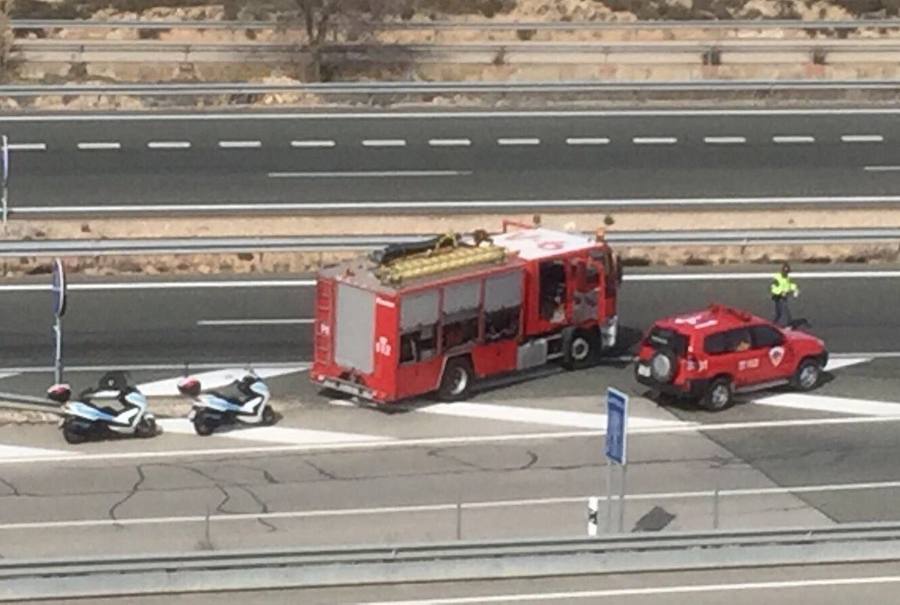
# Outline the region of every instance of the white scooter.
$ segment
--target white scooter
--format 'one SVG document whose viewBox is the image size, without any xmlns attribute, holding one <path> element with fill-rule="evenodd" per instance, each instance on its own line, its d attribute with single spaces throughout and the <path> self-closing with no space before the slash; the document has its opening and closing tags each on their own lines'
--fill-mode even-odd
<svg viewBox="0 0 900 605">
<path fill-rule="evenodd" d="M 71 388 L 64 383 L 51 386 L 47 393 L 48 398 L 62 405 L 63 416 L 59 423 L 65 440 L 71 444 L 81 443 L 93 437 L 132 436 L 147 438 L 157 434 L 157 427 L 154 415 L 148 411 L 148 402 L 145 396 L 128 383 L 126 374 L 110 372 L 102 377 L 97 389 L 88 389 L 79 394 L 79 400 L 71 401 Z M 118 390 L 117 401 L 124 407 L 120 411 L 106 405 L 102 407 L 91 402 L 90 396 L 104 390 Z"/>
<path fill-rule="evenodd" d="M 276 423 L 275 411 L 268 404 L 271 395 L 268 387 L 255 373 L 249 372 L 233 383 L 244 397 L 243 399 L 231 398 L 215 392 L 203 393 L 200 381 L 192 377 L 183 378 L 178 385 L 179 391 L 191 399 L 193 406 L 188 418 L 193 424 L 197 435 L 207 436 L 213 433 L 218 426 L 237 424 L 260 425 L 268 426 Z"/>
</svg>

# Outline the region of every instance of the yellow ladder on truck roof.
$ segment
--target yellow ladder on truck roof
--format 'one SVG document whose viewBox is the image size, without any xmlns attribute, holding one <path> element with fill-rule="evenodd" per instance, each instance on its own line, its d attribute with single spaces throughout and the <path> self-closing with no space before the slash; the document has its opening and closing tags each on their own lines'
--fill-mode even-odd
<svg viewBox="0 0 900 605">
<path fill-rule="evenodd" d="M 473 246 L 442 248 L 439 243 L 434 249 L 405 258 L 400 259 L 376 269 L 376 274 L 381 280 L 392 283 L 399 283 L 403 281 L 441 273 L 479 264 L 501 262 L 506 259 L 507 253 L 505 248 L 491 244 L 477 247 Z"/>
</svg>

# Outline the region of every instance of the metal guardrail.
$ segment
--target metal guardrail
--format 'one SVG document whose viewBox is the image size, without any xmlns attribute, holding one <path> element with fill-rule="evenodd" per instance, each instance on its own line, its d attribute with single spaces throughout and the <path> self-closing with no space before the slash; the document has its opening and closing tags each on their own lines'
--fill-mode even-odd
<svg viewBox="0 0 900 605">
<path fill-rule="evenodd" d="M 845 29 L 891 29 L 900 28 L 900 19 L 863 18 L 856 20 L 814 20 L 808 21 L 781 19 L 737 20 L 647 20 L 614 22 L 608 21 L 518 21 L 488 20 L 454 21 L 449 20 L 368 22 L 364 26 L 369 29 L 392 30 L 459 30 L 492 31 L 528 30 L 543 31 L 663 30 L 693 29 L 698 30 L 796 30 L 805 31 Z M 303 25 L 297 20 L 256 21 L 216 20 L 65 20 L 43 19 L 15 19 L 11 23 L 12 30 L 87 29 L 125 29 L 152 30 L 185 29 L 210 30 L 252 30 L 303 29 Z"/>
<path fill-rule="evenodd" d="M 0 560 L 0 601 L 175 593 L 360 585 L 389 582 L 453 581 L 693 569 L 732 568 L 749 566 L 897 560 L 900 556 L 900 523 L 877 523 L 833 527 L 646 535 L 625 534 L 595 538 L 387 545 L 383 546 L 196 553 L 47 560 Z"/>
<path fill-rule="evenodd" d="M 206 253 L 281 251 L 331 252 L 377 249 L 393 243 L 410 243 L 433 237 L 432 235 L 360 235 L 338 236 L 250 237 L 169 238 L 80 240 L 0 241 L 0 257 L 83 255 L 193 254 Z M 900 241 L 900 228 L 875 228 L 871 229 L 800 229 L 766 230 L 646 231 L 635 232 L 615 231 L 607 233 L 606 237 L 611 243 L 638 246 L 699 245 L 804 244 L 816 243 L 893 242 Z"/>
<path fill-rule="evenodd" d="M 318 50 L 321 55 L 335 59 L 384 63 L 411 61 L 440 63 L 445 62 L 480 64 L 501 61 L 507 64 L 537 62 L 621 62 L 665 64 L 728 64 L 733 62 L 782 63 L 813 62 L 819 64 L 834 62 L 897 62 L 894 53 L 900 52 L 900 39 L 821 40 L 734 40 L 700 40 L 657 42 L 584 42 L 580 43 L 522 42 L 491 42 L 471 44 L 332 44 Z M 271 62 L 295 61 L 309 52 L 305 46 L 273 43 L 237 43 L 189 44 L 141 40 L 127 42 L 115 41 L 17 40 L 12 47 L 12 59 L 34 63 L 113 62 L 232 62 L 236 61 Z"/>
<path fill-rule="evenodd" d="M 207 95 L 245 95 L 283 93 L 327 95 L 387 95 L 476 94 L 508 94 L 513 93 L 548 94 L 634 92 L 649 92 L 828 91 L 867 90 L 900 91 L 900 80 L 702 80 L 697 81 L 624 82 L 606 81 L 518 82 L 353 82 L 294 84 L 262 84 L 234 82 L 145 84 L 141 83 L 108 84 L 0 85 L 0 96 L 13 97 L 36 97 L 54 95 L 196 96 Z"/>
</svg>

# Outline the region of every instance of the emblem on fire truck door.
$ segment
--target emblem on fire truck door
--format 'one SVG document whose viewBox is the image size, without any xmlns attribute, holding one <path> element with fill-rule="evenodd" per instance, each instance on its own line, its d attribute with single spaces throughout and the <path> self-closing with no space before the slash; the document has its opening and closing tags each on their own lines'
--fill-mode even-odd
<svg viewBox="0 0 900 605">
<path fill-rule="evenodd" d="M 391 346 L 387 338 L 382 335 L 378 340 L 375 345 L 375 351 L 379 354 L 388 357 L 391 355 Z"/>
<path fill-rule="evenodd" d="M 331 335 L 330 334 L 330 326 L 326 324 L 323 323 L 319 325 L 319 331 L 320 335 L 327 336 Z"/>
<path fill-rule="evenodd" d="M 777 367 L 780 365 L 784 358 L 785 351 L 783 347 L 773 347 L 769 352 L 769 358 L 773 366 Z"/>
</svg>

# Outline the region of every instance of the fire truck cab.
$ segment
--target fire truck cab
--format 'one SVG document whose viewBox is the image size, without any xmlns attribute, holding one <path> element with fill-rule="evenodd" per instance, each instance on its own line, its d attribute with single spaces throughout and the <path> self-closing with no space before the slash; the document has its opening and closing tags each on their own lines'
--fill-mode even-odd
<svg viewBox="0 0 900 605">
<path fill-rule="evenodd" d="M 466 398 L 475 380 L 558 361 L 571 370 L 586 367 L 595 361 L 601 351 L 615 345 L 617 328 L 617 293 L 622 279 L 618 260 L 603 238 L 504 221 L 503 232 L 491 237 L 481 231 L 474 239 L 446 236 L 416 245 L 392 246 L 378 253 L 322 269 L 317 276 L 314 357 L 311 378 L 317 385 L 376 403 L 389 403 L 434 392 L 446 401 Z"/>
</svg>

